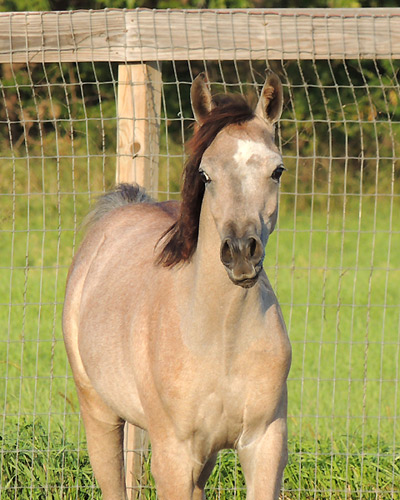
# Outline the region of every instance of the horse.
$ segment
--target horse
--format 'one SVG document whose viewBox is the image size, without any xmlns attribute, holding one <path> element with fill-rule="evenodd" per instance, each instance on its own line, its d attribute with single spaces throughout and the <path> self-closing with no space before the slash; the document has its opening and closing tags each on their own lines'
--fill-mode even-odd
<svg viewBox="0 0 400 500">
<path fill-rule="evenodd" d="M 191 85 L 191 103 L 197 126 L 189 145 L 189 159 L 184 168 L 181 201 L 156 202 L 138 185 L 121 185 L 101 198 L 89 216 L 85 236 L 69 270 L 63 314 L 63 328 L 66 350 L 73 374 L 86 433 L 89 457 L 104 500 L 126 500 L 123 448 L 124 423 L 128 422 L 148 431 L 152 451 L 151 466 L 159 500 L 197 500 L 205 498 L 205 486 L 220 450 L 230 448 L 236 449 L 244 473 L 247 499 L 252 500 L 278 499 L 287 456 L 287 378 L 291 362 L 291 347 L 279 304 L 263 268 L 266 244 L 276 225 L 280 178 L 284 170 L 281 154 L 274 141 L 274 128 L 282 113 L 283 94 L 281 81 L 275 73 L 268 70 L 258 103 L 252 107 L 244 96 L 232 94 L 211 95 L 205 74 L 198 75 Z"/>
</svg>

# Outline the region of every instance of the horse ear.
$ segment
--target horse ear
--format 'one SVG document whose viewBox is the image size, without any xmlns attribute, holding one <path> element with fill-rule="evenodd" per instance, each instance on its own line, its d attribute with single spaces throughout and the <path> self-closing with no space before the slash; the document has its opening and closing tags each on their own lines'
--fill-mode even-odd
<svg viewBox="0 0 400 500">
<path fill-rule="evenodd" d="M 266 69 L 266 80 L 262 90 L 260 98 L 255 111 L 255 114 L 263 118 L 273 124 L 278 121 L 282 113 L 283 101 L 283 90 L 281 81 L 278 76 L 269 69 Z"/>
<path fill-rule="evenodd" d="M 200 73 L 195 79 L 192 84 L 191 89 L 191 100 L 192 108 L 195 119 L 199 125 L 202 125 L 205 119 L 212 109 L 213 108 L 212 101 L 212 97 L 210 92 L 206 83 L 206 77 L 204 73 Z"/>
</svg>

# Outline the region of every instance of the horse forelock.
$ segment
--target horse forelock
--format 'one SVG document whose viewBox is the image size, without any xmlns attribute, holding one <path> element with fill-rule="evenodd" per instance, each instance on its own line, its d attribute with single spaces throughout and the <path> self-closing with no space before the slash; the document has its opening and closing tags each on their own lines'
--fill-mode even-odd
<svg viewBox="0 0 400 500">
<path fill-rule="evenodd" d="M 247 100 L 241 95 L 233 95 L 225 94 L 220 96 L 216 96 L 213 100 L 215 106 L 195 133 L 188 144 L 189 159 L 185 166 L 183 173 L 183 187 L 181 193 L 182 198 L 180 212 L 178 219 L 161 237 L 162 247 L 158 257 L 158 263 L 168 267 L 172 267 L 189 261 L 196 250 L 198 237 L 201 207 L 205 189 L 204 183 L 199 175 L 199 168 L 203 155 L 220 131 L 230 125 L 244 123 L 254 118 L 254 111 Z"/>
</svg>

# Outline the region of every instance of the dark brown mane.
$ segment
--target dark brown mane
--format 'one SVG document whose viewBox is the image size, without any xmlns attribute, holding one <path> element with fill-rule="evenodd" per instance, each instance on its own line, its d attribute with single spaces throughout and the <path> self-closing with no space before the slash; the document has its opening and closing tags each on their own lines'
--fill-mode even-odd
<svg viewBox="0 0 400 500">
<path fill-rule="evenodd" d="M 189 261 L 195 251 L 197 245 L 200 213 L 205 187 L 199 173 L 199 167 L 203 154 L 220 131 L 227 126 L 233 124 L 239 124 L 250 120 L 255 117 L 253 110 L 245 98 L 240 95 L 226 95 L 215 96 L 213 100 L 215 106 L 206 118 L 204 122 L 188 143 L 189 159 L 183 172 L 183 186 L 181 194 L 182 200 L 178 220 L 162 235 L 163 245 L 158 257 L 158 263 L 168 268 Z"/>
</svg>

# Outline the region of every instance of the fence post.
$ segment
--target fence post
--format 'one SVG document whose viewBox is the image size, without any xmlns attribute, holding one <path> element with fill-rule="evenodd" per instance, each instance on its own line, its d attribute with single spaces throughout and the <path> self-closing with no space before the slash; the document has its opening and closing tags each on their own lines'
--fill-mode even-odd
<svg viewBox="0 0 400 500">
<path fill-rule="evenodd" d="M 162 79 L 160 65 L 156 63 L 139 63 L 135 64 L 123 64 L 119 66 L 118 77 L 118 126 L 116 182 L 136 182 L 147 189 L 152 196 L 156 196 L 158 189 L 158 162 L 160 131 L 161 93 Z M 125 425 L 125 448 L 126 484 L 128 491 L 128 499 L 134 499 L 140 495 L 139 485 L 143 476 L 143 461 L 148 449 L 148 437 L 146 432 L 130 424 Z"/>
<path fill-rule="evenodd" d="M 136 182 L 146 188 L 152 196 L 156 196 L 158 189 L 158 163 L 160 132 L 161 91 L 162 82 L 161 69 L 159 64 L 155 62 L 149 63 L 125 64 L 119 65 L 118 80 L 118 147 L 116 179 L 117 183 L 124 182 Z"/>
</svg>

